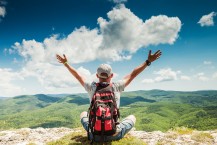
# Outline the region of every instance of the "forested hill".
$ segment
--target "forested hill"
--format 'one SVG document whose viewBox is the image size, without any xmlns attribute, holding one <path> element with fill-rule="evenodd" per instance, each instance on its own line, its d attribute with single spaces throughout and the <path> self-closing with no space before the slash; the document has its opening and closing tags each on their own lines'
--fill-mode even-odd
<svg viewBox="0 0 217 145">
<path fill-rule="evenodd" d="M 184 126 L 200 130 L 204 130 L 217 129 L 217 91 L 200 91 L 190 92 L 170 91 L 156 90 L 144 91 L 140 91 L 128 92 L 124 92 L 121 97 L 121 118 L 125 117 L 130 114 L 134 114 L 137 118 L 136 129 L 141 130 L 150 131 L 159 130 L 163 131 L 180 126 Z M 36 95 L 25 95 L 4 99 L 0 99 L 0 129 L 3 130 L 13 128 L 19 128 L 28 127 L 32 128 L 41 127 L 67 127 L 74 128 L 80 126 L 79 116 L 81 112 L 87 110 L 89 106 L 89 101 L 87 94 L 61 95 L 49 95 L 40 94 Z"/>
</svg>

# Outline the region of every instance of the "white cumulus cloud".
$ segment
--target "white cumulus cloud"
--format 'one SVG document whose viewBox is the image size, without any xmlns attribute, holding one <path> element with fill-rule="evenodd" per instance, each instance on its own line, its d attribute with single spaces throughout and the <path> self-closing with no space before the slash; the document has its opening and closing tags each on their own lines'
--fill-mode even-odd
<svg viewBox="0 0 217 145">
<path fill-rule="evenodd" d="M 217 79 L 217 73 L 216 71 L 213 75 L 213 78 Z"/>
<path fill-rule="evenodd" d="M 8 52 L 12 54 L 15 50 L 24 60 L 24 66 L 21 72 L 23 76 L 35 76 L 41 84 L 47 88 L 53 88 L 58 87 L 63 88 L 70 87 L 79 83 L 65 70 L 64 67 L 57 65 L 56 54 L 65 54 L 71 64 L 76 63 L 89 62 L 98 59 L 102 59 L 108 61 L 117 61 L 125 59 L 130 59 L 133 54 L 134 53 L 143 47 L 146 47 L 150 45 L 166 44 L 173 44 L 178 37 L 178 33 L 181 28 L 181 22 L 178 17 L 169 17 L 164 15 L 154 16 L 145 21 L 137 17 L 136 15 L 123 5 L 119 5 L 107 13 L 108 19 L 105 19 L 99 16 L 98 21 L 99 27 L 94 29 L 89 29 L 84 26 L 76 29 L 67 36 L 61 37 L 58 35 L 53 35 L 45 39 L 41 42 L 34 40 L 24 40 L 21 42 L 17 42 L 11 47 L 14 49 L 8 49 Z M 165 76 L 161 75 L 154 81 L 165 81 L 174 79 L 174 74 L 170 74 Z M 89 71 L 84 68 L 78 68 L 78 70 L 82 72 L 88 77 L 92 77 Z"/>
<path fill-rule="evenodd" d="M 198 80 L 203 81 L 208 81 L 209 80 L 208 76 L 207 78 L 203 72 L 199 72 L 201 73 L 197 73 L 195 76 Z"/>
<path fill-rule="evenodd" d="M 155 83 L 155 80 L 153 79 L 146 79 L 142 80 L 142 83 Z"/>
<path fill-rule="evenodd" d="M 5 7 L 1 6 L 0 7 L 0 17 L 5 17 L 6 11 Z"/>
<path fill-rule="evenodd" d="M 214 24 L 214 19 L 213 21 L 214 17 L 215 15 L 216 17 L 216 12 L 210 12 L 212 13 L 202 16 L 198 23 L 203 27 L 204 26 L 213 26 Z"/>
<path fill-rule="evenodd" d="M 117 4 L 123 3 L 128 1 L 126 0 L 108 0 Z"/>
<path fill-rule="evenodd" d="M 25 67 L 24 67 L 20 73 L 21 76 L 26 77 L 32 76 L 37 78 L 41 85 L 47 89 L 63 88 L 67 88 L 75 86 L 76 86 L 80 83 L 67 71 L 67 69 L 61 65 L 53 65 L 49 63 L 35 63 L 31 61 L 32 62 L 28 62 Z M 92 76 L 90 72 L 86 69 L 81 66 L 82 67 L 77 68 L 77 70 L 83 77 L 88 78 L 92 78 Z"/>
<path fill-rule="evenodd" d="M 69 58 L 73 58 L 70 61 L 73 63 L 87 62 L 98 59 L 111 60 L 113 61 L 126 59 L 130 59 L 132 54 L 142 47 L 146 47 L 150 45 L 165 44 L 163 43 L 173 44 L 178 37 L 178 33 L 181 28 L 181 21 L 176 17 L 168 17 L 164 15 L 154 16 L 144 22 L 123 5 L 119 5 L 121 6 L 116 7 L 107 14 L 109 19 L 108 21 L 99 16 L 98 20 L 99 28 L 97 28 L 90 30 L 84 26 L 80 28 L 75 30 L 67 36 L 63 38 L 58 37 L 58 35 L 54 35 L 48 38 L 45 38 L 43 42 L 38 42 L 35 40 L 25 40 L 21 43 L 17 42 L 14 47 L 18 50 L 19 54 L 28 60 L 29 59 L 39 61 L 44 61 L 44 58 L 51 63 L 56 61 L 54 57 L 56 53 L 65 53 Z"/>
<path fill-rule="evenodd" d="M 210 61 L 204 61 L 203 64 L 208 65 L 212 64 L 212 62 Z"/>
<path fill-rule="evenodd" d="M 82 62 L 91 61 L 97 58 L 97 51 L 99 47 L 101 39 L 101 37 L 96 29 L 90 30 L 89 31 L 86 27 L 82 27 L 79 29 L 77 29 L 70 34 L 65 38 L 61 39 L 57 36 L 59 35 L 54 35 L 49 38 L 45 38 L 43 42 L 38 42 L 34 40 L 24 40 L 20 43 L 16 42 L 14 46 L 22 57 L 24 57 L 26 61 L 43 62 L 56 63 L 56 59 L 55 56 L 57 53 L 62 54 L 66 54 L 72 63 L 78 63 Z"/>
<path fill-rule="evenodd" d="M 183 75 L 179 78 L 182 80 L 190 80 L 192 79 L 188 76 Z"/>
<path fill-rule="evenodd" d="M 159 82 L 170 81 L 177 80 L 177 74 L 182 73 L 179 71 L 174 71 L 170 68 L 166 68 L 168 69 L 162 69 L 158 71 L 156 71 L 153 73 L 159 76 L 155 77 L 155 79 L 145 79 L 141 82 L 146 83 L 154 83 Z"/>
<path fill-rule="evenodd" d="M 98 18 L 98 22 L 100 26 L 100 31 L 103 37 L 102 44 L 100 48 L 102 52 L 103 57 L 111 57 L 115 60 L 121 60 L 126 57 L 125 52 L 127 52 L 128 56 L 135 52 L 142 47 L 146 47 L 150 45 L 155 45 L 168 43 L 169 44 L 173 44 L 178 37 L 178 33 L 181 28 L 181 21 L 176 17 L 168 17 L 164 15 L 154 16 L 144 22 L 128 9 L 123 5 L 119 5 L 119 7 L 116 7 L 111 11 L 107 13 L 109 20 L 103 19 L 102 17 Z M 108 54 L 108 50 L 112 51 L 114 53 Z"/>
<path fill-rule="evenodd" d="M 24 89 L 20 87 L 13 84 L 13 81 L 16 80 L 20 79 L 20 80 L 24 79 L 18 74 L 20 73 L 15 72 L 11 69 L 7 68 L 0 68 L 0 75 L 1 73 L 0 78 L 0 90 L 1 94 L 7 95 L 10 96 L 15 92 L 18 94 L 22 92 L 23 90 Z"/>
</svg>

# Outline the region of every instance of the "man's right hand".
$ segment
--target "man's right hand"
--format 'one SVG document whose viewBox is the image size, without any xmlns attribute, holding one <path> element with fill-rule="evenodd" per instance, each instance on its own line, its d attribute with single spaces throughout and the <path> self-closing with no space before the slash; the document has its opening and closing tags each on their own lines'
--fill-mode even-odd
<svg viewBox="0 0 217 145">
<path fill-rule="evenodd" d="M 59 63 L 61 63 L 65 64 L 67 61 L 67 59 L 64 53 L 62 58 L 60 55 L 56 54 L 56 57 Z"/>
<path fill-rule="evenodd" d="M 84 86 L 85 79 L 75 70 L 77 69 L 75 69 L 71 66 L 67 64 L 67 59 L 65 55 L 63 53 L 63 57 L 59 56 L 61 55 L 56 54 L 56 57 L 59 62 L 59 63 L 63 63 L 74 77 L 79 81 L 82 86 Z"/>
</svg>

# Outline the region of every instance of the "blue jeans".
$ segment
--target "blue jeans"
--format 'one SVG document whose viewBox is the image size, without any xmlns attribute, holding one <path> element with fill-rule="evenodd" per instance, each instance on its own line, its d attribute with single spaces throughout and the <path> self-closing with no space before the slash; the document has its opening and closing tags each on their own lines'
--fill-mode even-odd
<svg viewBox="0 0 217 145">
<path fill-rule="evenodd" d="M 133 127 L 135 124 L 135 119 L 132 119 L 132 115 L 129 116 L 123 119 L 121 123 L 117 125 L 117 130 L 115 134 L 111 136 L 104 136 L 104 141 L 107 141 L 118 140 L 124 137 L 124 135 L 128 133 Z M 86 131 L 88 131 L 88 118 L 89 117 L 85 116 L 81 118 L 81 123 Z M 101 136 L 95 135 L 95 139 L 96 143 L 97 141 L 101 141 Z M 91 132 L 89 132 L 90 138 L 92 141 L 93 137 L 93 136 Z"/>
</svg>

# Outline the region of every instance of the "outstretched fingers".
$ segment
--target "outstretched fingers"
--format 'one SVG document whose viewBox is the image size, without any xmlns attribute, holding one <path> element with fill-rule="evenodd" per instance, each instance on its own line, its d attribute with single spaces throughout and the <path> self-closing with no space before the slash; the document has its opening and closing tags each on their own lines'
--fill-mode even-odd
<svg viewBox="0 0 217 145">
<path fill-rule="evenodd" d="M 154 54 L 155 56 L 155 57 L 159 58 L 162 54 L 163 53 L 159 50 Z"/>
<path fill-rule="evenodd" d="M 62 58 L 58 55 L 56 55 L 56 58 L 59 60 Z"/>
<path fill-rule="evenodd" d="M 161 57 L 159 56 L 155 59 L 159 59 Z"/>
<path fill-rule="evenodd" d="M 64 55 L 63 53 L 64 59 L 66 59 L 65 53 Z"/>
<path fill-rule="evenodd" d="M 161 52 L 157 54 L 158 57 L 162 55 L 162 52 Z"/>
<path fill-rule="evenodd" d="M 161 51 L 159 49 L 157 52 L 156 51 L 154 55 L 157 55 L 161 53 Z"/>
<path fill-rule="evenodd" d="M 56 58 L 57 58 L 59 63 L 64 63 L 62 62 L 63 60 L 63 59 L 60 55 L 56 54 Z"/>
<path fill-rule="evenodd" d="M 151 54 L 151 50 L 149 50 L 149 57 Z"/>
</svg>

